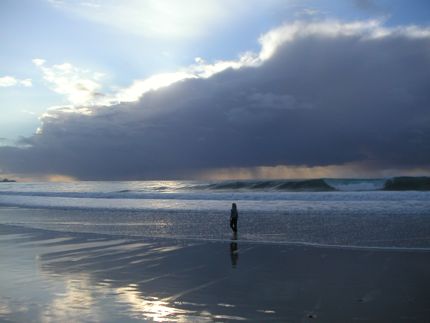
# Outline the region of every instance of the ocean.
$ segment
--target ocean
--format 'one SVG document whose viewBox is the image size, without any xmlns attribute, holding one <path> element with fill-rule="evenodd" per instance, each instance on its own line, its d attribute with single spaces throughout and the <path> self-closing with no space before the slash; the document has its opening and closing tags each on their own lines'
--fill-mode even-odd
<svg viewBox="0 0 430 323">
<path fill-rule="evenodd" d="M 354 320 L 372 322 L 425 322 L 428 317 L 428 301 L 430 297 L 429 259 L 430 243 L 430 195 L 427 178 L 394 178 L 390 179 L 337 179 L 258 181 L 152 181 L 118 182 L 26 183 L 0 183 L 0 322 L 197 322 L 308 322 L 315 319 L 324 322 L 349 322 Z M 229 226 L 230 209 L 233 202 L 237 203 L 239 212 L 238 235 L 233 235 Z"/>
<path fill-rule="evenodd" d="M 38 182 L 28 183 L 0 183 L 0 224 L 4 224 L 57 231 L 107 234 L 115 236 L 146 237 L 206 241 L 227 241 L 232 238 L 228 220 L 232 202 L 237 203 L 239 211 L 239 241 L 265 243 L 310 245 L 349 248 L 430 249 L 430 193 L 427 189 L 429 178 L 393 178 L 389 179 L 327 179 L 305 180 L 201 181 L 150 181 L 116 182 L 103 181 L 59 183 Z"/>
</svg>

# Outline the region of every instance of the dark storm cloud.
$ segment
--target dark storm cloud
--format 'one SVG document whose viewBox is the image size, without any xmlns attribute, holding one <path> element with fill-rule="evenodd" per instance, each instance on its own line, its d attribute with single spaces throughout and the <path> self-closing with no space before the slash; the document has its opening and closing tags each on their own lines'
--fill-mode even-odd
<svg viewBox="0 0 430 323">
<path fill-rule="evenodd" d="M 206 79 L 188 79 L 146 94 L 137 102 L 95 109 L 91 115 L 57 111 L 44 119 L 43 132 L 25 140 L 26 148 L 2 147 L 0 151 L 0 167 L 8 173 L 64 174 L 83 179 L 130 179 L 187 177 L 198 171 L 212 168 L 293 165 L 319 166 L 369 162 L 382 168 L 427 166 L 430 160 L 430 38 L 414 29 L 411 33 L 394 31 L 381 37 L 363 36 L 362 32 L 329 33 L 305 32 L 280 45 L 272 56 L 259 65 L 226 70 Z"/>
</svg>

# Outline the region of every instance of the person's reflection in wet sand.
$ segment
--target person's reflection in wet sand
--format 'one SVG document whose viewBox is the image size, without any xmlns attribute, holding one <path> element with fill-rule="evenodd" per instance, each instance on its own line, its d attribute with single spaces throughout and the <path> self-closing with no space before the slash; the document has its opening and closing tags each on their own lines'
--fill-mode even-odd
<svg viewBox="0 0 430 323">
<path fill-rule="evenodd" d="M 238 259 L 239 257 L 237 239 L 237 233 L 234 233 L 232 240 L 233 240 L 230 244 L 230 253 L 232 268 L 236 268 Z"/>
</svg>

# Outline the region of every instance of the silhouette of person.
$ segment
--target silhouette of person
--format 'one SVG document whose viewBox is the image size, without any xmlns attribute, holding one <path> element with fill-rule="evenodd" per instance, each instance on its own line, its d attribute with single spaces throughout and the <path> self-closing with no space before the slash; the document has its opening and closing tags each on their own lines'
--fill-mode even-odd
<svg viewBox="0 0 430 323">
<path fill-rule="evenodd" d="M 237 208 L 236 203 L 232 203 L 232 206 L 230 220 L 230 226 L 234 233 L 237 233 L 238 227 L 237 229 L 238 216 L 238 212 Z"/>
</svg>

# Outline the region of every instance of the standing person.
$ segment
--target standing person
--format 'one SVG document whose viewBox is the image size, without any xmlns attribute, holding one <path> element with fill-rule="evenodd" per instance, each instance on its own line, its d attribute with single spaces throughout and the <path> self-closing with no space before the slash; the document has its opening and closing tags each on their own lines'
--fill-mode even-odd
<svg viewBox="0 0 430 323">
<path fill-rule="evenodd" d="M 236 203 L 232 203 L 232 206 L 230 220 L 230 226 L 234 233 L 237 233 L 237 229 L 238 213 L 237 207 Z"/>
</svg>

